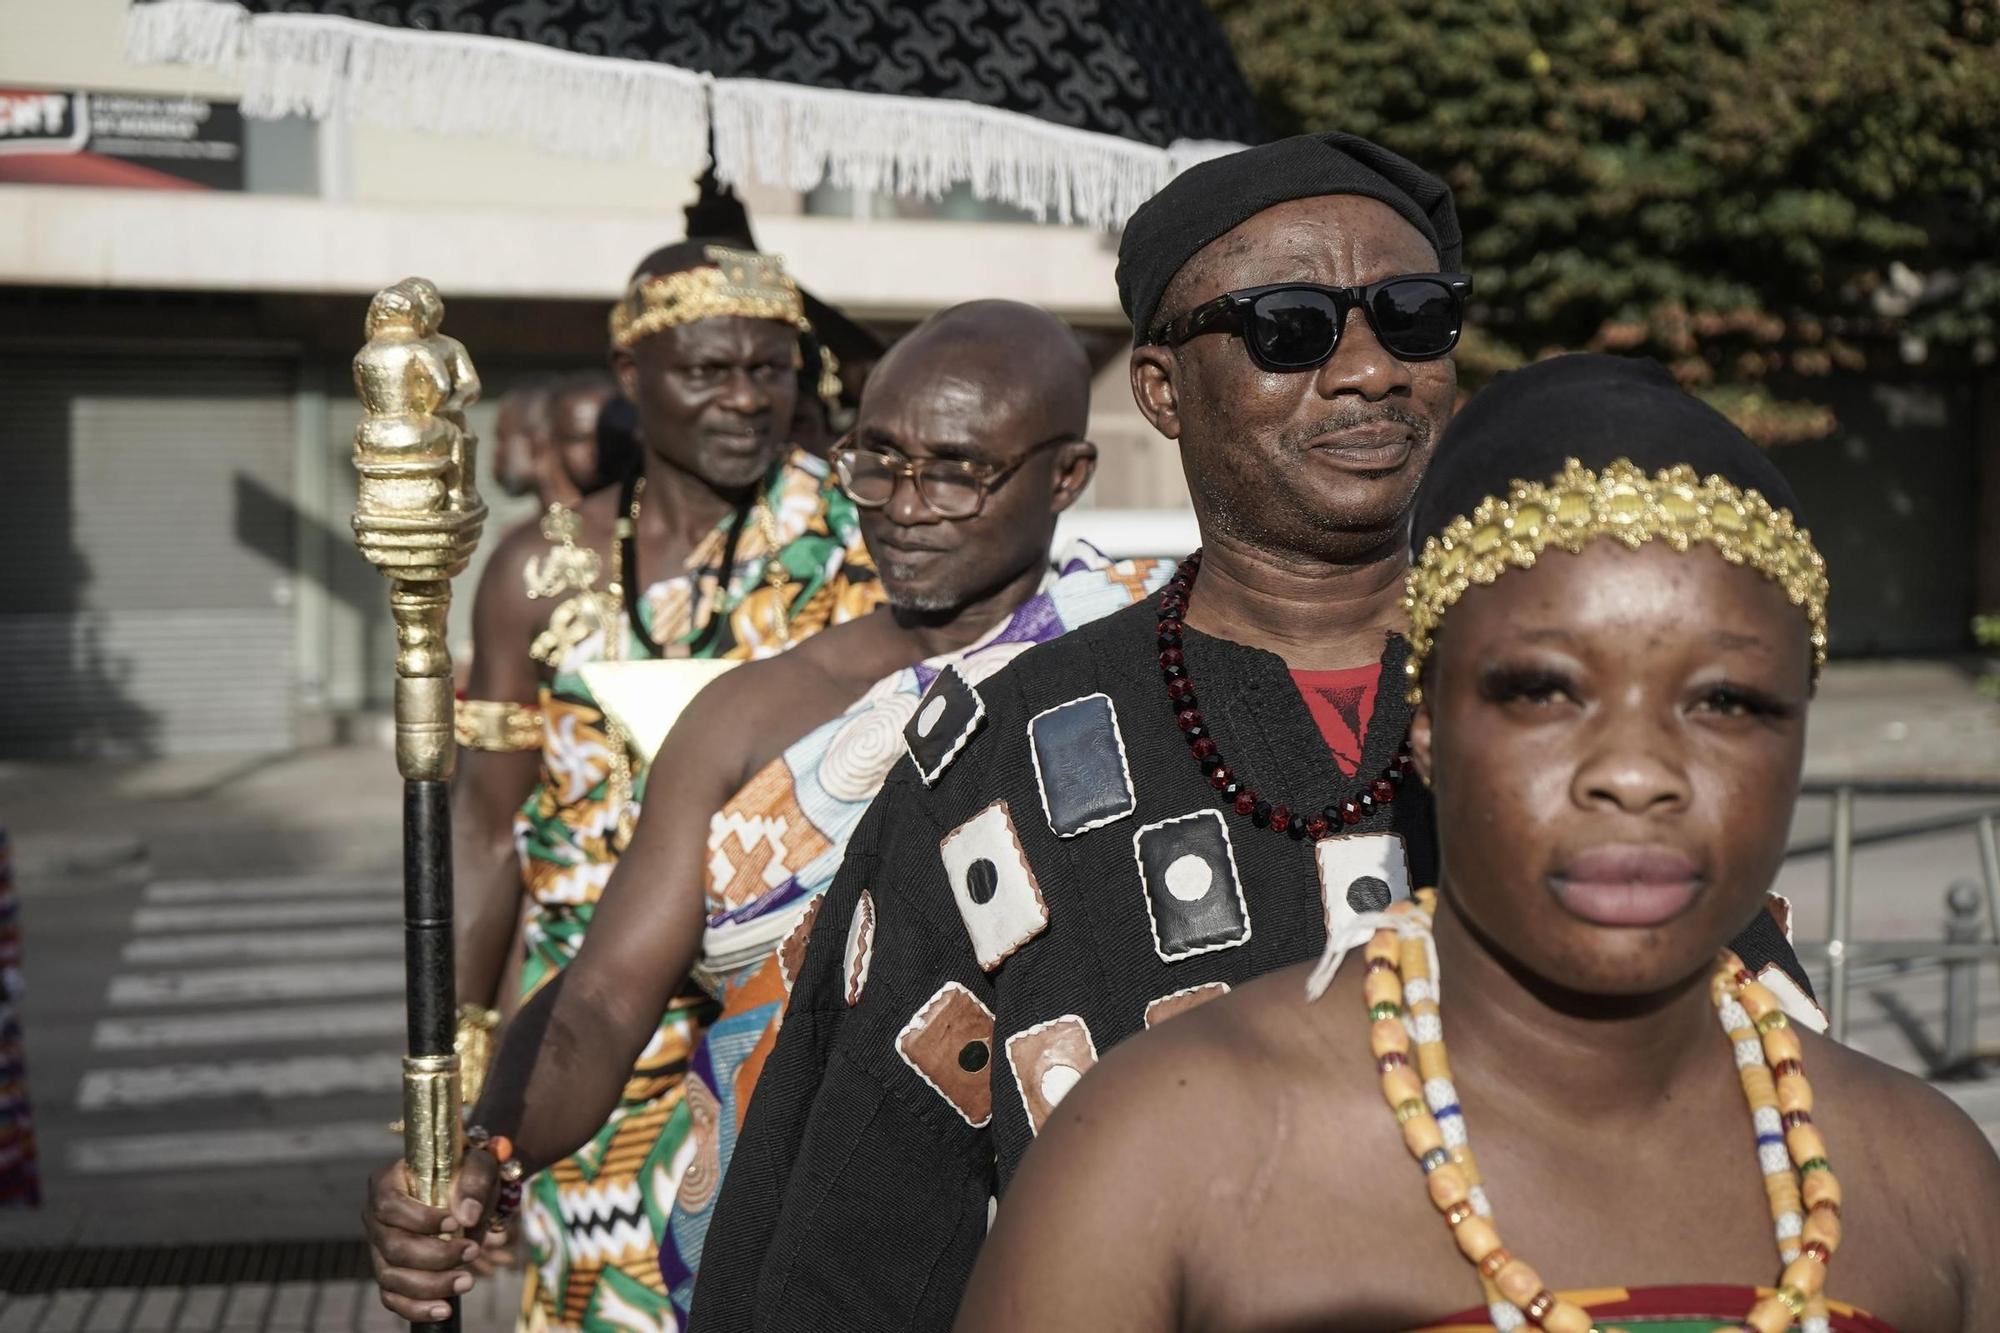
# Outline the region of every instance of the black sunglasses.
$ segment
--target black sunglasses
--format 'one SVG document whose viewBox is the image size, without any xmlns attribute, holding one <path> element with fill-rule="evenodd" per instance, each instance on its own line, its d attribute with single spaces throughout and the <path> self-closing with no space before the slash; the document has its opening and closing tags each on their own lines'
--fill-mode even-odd
<svg viewBox="0 0 2000 1333">
<path fill-rule="evenodd" d="M 1381 345 L 1402 361 L 1435 360 L 1450 353 L 1459 340 L 1465 301 L 1472 288 L 1471 276 L 1461 273 L 1399 274 L 1368 285 L 1341 288 L 1301 282 L 1274 284 L 1225 293 L 1156 328 L 1146 341 L 1173 347 L 1209 332 L 1240 333 L 1254 361 L 1266 371 L 1294 371 L 1321 367 L 1333 356 L 1350 312 L 1359 307 Z"/>
</svg>

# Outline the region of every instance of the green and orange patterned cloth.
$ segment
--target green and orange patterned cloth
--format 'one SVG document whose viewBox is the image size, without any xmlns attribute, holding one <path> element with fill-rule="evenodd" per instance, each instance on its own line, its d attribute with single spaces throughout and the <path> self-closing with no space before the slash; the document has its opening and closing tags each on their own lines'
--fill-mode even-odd
<svg viewBox="0 0 2000 1333">
<path fill-rule="evenodd" d="M 1738 1328 L 1752 1306 L 1771 1290 L 1728 1285 L 1674 1285 L 1625 1289 L 1613 1288 L 1563 1293 L 1564 1298 L 1586 1309 L 1597 1327 L 1620 1327 L 1635 1333 L 1727 1333 Z M 1891 1326 L 1851 1306 L 1828 1300 L 1829 1333 L 1897 1333 Z M 1469 1309 L 1414 1333 L 1492 1333 L 1495 1326 L 1485 1309 Z"/>
<path fill-rule="evenodd" d="M 698 990 L 675 1002 L 643 1052 L 610 1120 L 584 1149 L 533 1178 L 522 1204 L 522 1226 L 534 1254 L 524 1296 L 524 1324 L 532 1329 L 651 1333 L 678 1328 L 655 1258 L 689 1150 L 681 1087 L 690 1052 L 712 1002 Z M 865 614 L 882 596 L 860 536 L 857 511 L 833 482 L 823 461 L 795 450 L 773 476 L 761 498 L 769 519 L 717 525 L 674 577 L 653 583 L 638 600 L 637 611 L 651 638 L 671 654 L 746 659 L 770 656 L 827 626 Z M 621 747 L 579 672 L 592 661 L 643 659 L 652 652 L 620 614 L 610 628 L 561 647 L 541 696 L 543 731 L 541 778 L 515 819 L 516 840 L 528 899 L 521 995 L 531 997 L 575 957 L 643 795 L 645 773 L 621 774 Z M 732 526 L 737 527 L 733 561 L 723 569 Z"/>
</svg>

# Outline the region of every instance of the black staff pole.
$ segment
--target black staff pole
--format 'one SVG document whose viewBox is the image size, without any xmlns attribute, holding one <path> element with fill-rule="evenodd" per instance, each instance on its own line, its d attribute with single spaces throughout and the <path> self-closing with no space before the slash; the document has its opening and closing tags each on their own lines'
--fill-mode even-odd
<svg viewBox="0 0 2000 1333">
<path fill-rule="evenodd" d="M 451 578 L 462 572 L 477 542 L 486 511 L 475 486 L 475 442 L 465 425 L 464 409 L 478 397 L 479 378 L 462 346 L 439 332 L 444 306 L 433 284 L 413 277 L 381 291 L 369 305 L 365 345 L 354 361 L 355 384 L 365 412 L 353 447 L 359 486 L 353 523 L 358 548 L 391 582 L 390 604 L 397 640 L 395 708 L 397 765 L 404 781 L 404 908 L 408 1026 L 403 1081 L 405 1163 L 413 1196 L 434 1207 L 447 1207 L 461 1149 L 459 1066 L 454 1050 L 455 1002 L 448 782 L 455 763 L 453 680 L 446 630 Z M 459 1317 L 455 1299 L 448 1319 L 422 1327 L 458 1332 Z"/>
</svg>

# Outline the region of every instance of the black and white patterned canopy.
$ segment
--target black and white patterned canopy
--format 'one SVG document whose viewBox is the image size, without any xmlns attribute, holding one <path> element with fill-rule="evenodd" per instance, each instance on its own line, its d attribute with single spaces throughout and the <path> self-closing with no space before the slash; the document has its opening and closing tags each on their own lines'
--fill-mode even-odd
<svg viewBox="0 0 2000 1333">
<path fill-rule="evenodd" d="M 933 195 L 963 180 L 978 194 L 1060 219 L 1115 226 L 1181 166 L 1257 136 L 1249 92 L 1216 23 L 1198 0 L 319 0 L 132 0 L 129 47 L 136 59 L 198 63 L 241 73 L 247 114 L 356 118 L 419 129 L 516 137 L 565 153 L 644 158 L 697 174 L 712 144 L 716 174 L 726 185 L 751 180 L 802 190 L 827 182 L 854 189 Z"/>
</svg>

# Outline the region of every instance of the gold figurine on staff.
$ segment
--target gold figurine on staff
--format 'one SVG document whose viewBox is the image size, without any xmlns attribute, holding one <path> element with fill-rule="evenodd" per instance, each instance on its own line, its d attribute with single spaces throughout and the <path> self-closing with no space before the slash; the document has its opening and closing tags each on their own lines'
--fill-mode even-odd
<svg viewBox="0 0 2000 1333">
<path fill-rule="evenodd" d="M 391 580 L 390 602 L 397 640 L 395 712 L 397 764 L 405 782 L 405 913 L 410 1047 L 404 1063 L 404 1156 L 413 1195 L 433 1206 L 445 1206 L 460 1153 L 459 1065 L 453 1053 L 454 995 L 451 937 L 451 872 L 447 782 L 454 768 L 452 667 L 446 633 L 451 578 L 463 571 L 478 540 L 487 511 L 475 484 L 476 443 L 463 413 L 480 395 L 479 377 L 462 345 L 439 332 L 445 308 L 435 286 L 422 278 L 408 278 L 380 291 L 368 306 L 365 344 L 354 360 L 355 383 L 365 414 L 355 433 L 354 462 L 360 478 L 353 524 L 360 552 Z"/>
<path fill-rule="evenodd" d="M 450 578 L 463 571 L 479 537 L 487 510 L 475 485 L 475 440 L 465 425 L 464 410 L 480 396 L 479 378 L 463 345 L 439 332 L 444 305 L 433 283 L 411 277 L 379 292 L 370 303 L 365 326 L 368 341 L 354 359 L 354 381 L 366 415 L 355 434 L 354 462 L 360 479 L 353 524 L 361 553 L 392 580 L 391 601 L 398 639 L 396 713 L 397 759 L 405 779 L 448 778 L 453 768 L 451 663 L 445 633 Z"/>
</svg>

